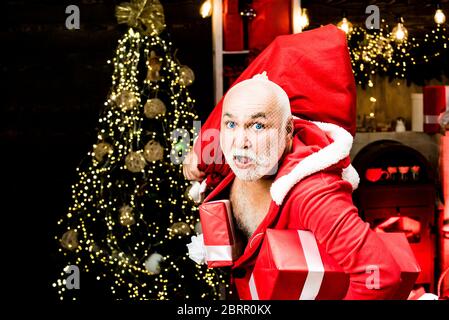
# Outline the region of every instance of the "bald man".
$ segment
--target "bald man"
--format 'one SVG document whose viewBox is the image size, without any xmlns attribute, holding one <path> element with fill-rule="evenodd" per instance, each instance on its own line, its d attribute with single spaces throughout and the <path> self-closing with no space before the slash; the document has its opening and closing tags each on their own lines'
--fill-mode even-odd
<svg viewBox="0 0 449 320">
<path fill-rule="evenodd" d="M 255 299 L 254 287 L 251 283 L 251 276 L 257 256 L 257 251 L 260 247 L 267 229 L 311 230 L 317 240 L 350 276 L 350 284 L 346 299 L 385 299 L 394 298 L 400 279 L 399 267 L 385 245 L 361 218 L 352 202 L 352 192 L 357 183 L 348 157 L 353 137 L 344 129 L 334 124 L 309 121 L 292 117 L 288 96 L 281 87 L 267 78 L 266 74 L 261 74 L 237 84 L 228 91 L 223 102 L 220 127 L 220 145 L 227 163 L 232 171 L 206 196 L 205 202 L 229 198 L 234 216 L 238 227 L 246 237 L 246 247 L 243 253 L 232 266 L 234 282 L 240 299 Z M 193 151 L 188 157 L 183 169 L 187 178 L 202 180 L 202 175 L 196 166 L 195 155 Z M 371 276 L 373 266 L 378 272 L 376 277 Z M 313 283 L 319 288 L 320 283 Z"/>
<path fill-rule="evenodd" d="M 220 142 L 225 159 L 236 176 L 231 188 L 230 199 L 238 226 L 249 238 L 263 219 L 268 210 L 271 200 L 269 191 L 278 168 L 278 164 L 282 157 L 290 151 L 292 139 L 292 119 L 288 97 L 282 88 L 267 79 L 266 73 L 241 82 L 229 90 L 224 100 L 220 133 Z"/>
</svg>

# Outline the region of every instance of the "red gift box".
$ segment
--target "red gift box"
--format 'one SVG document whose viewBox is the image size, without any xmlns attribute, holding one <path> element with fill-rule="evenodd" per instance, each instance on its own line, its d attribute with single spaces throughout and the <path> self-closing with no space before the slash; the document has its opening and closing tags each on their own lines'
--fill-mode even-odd
<svg viewBox="0 0 449 320">
<path fill-rule="evenodd" d="M 238 255 L 238 244 L 236 239 L 230 201 L 228 200 L 218 200 L 204 203 L 199 206 L 200 219 L 202 228 L 206 253 L 206 261 L 209 268 L 218 267 L 231 266 Z"/>
<path fill-rule="evenodd" d="M 444 86 L 441 85 L 437 86 L 425 86 L 423 89 L 423 96 L 424 104 L 423 108 L 424 112 L 424 132 L 429 133 L 438 133 L 440 129 L 440 125 L 438 121 L 438 118 L 441 113 L 449 110 L 449 86 Z"/>
<path fill-rule="evenodd" d="M 312 232 L 301 230 L 282 230 L 268 229 L 249 282 L 252 300 L 268 300 L 272 299 L 281 300 L 316 300 L 343 299 L 347 292 L 349 284 L 349 277 L 335 261 L 325 251 L 317 242 Z"/>
<path fill-rule="evenodd" d="M 384 242 L 401 270 L 401 281 L 398 289 L 392 299 L 404 300 L 408 298 L 421 271 L 421 269 L 416 259 L 404 233 L 378 233 L 379 238 Z"/>
</svg>

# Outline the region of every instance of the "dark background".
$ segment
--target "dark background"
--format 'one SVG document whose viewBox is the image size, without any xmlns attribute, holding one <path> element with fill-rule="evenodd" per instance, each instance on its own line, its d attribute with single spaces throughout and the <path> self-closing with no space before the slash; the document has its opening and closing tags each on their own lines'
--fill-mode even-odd
<svg viewBox="0 0 449 320">
<path fill-rule="evenodd" d="M 37 300 L 56 301 L 57 297 L 51 285 L 61 271 L 56 265 L 58 242 L 54 239 L 57 220 L 65 214 L 70 201 L 71 185 L 76 182 L 76 168 L 96 140 L 95 129 L 100 112 L 111 86 L 112 67 L 106 60 L 112 59 L 118 40 L 128 28 L 115 22 L 115 5 L 125 1 L 99 0 L 77 0 L 69 1 L 47 0 L 33 1 L 11 0 L 2 2 L 1 43 L 2 100 L 0 104 L 0 139 L 2 154 L 2 183 L 6 192 L 2 192 L 4 199 L 2 226 L 4 256 L 2 265 L 7 267 L 3 280 L 11 284 L 9 296 L 22 300 Z M 180 62 L 189 66 L 194 70 L 196 77 L 195 83 L 189 87 L 191 95 L 196 101 L 197 112 L 203 120 L 213 107 L 212 47 L 211 19 L 202 19 L 199 14 L 200 0 L 183 1 L 161 0 L 165 10 L 166 25 Z M 65 7 L 71 3 L 80 6 L 80 30 L 66 30 L 65 25 Z"/>
</svg>

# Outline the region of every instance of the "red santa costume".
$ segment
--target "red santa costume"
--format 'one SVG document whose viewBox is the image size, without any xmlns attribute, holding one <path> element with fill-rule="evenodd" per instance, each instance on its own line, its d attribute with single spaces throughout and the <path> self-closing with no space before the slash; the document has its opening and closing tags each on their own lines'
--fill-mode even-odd
<svg viewBox="0 0 449 320">
<path fill-rule="evenodd" d="M 292 152 L 283 159 L 270 190 L 272 201 L 266 216 L 248 241 L 244 252 L 232 266 L 232 281 L 235 285 L 240 299 L 251 299 L 251 274 L 267 228 L 307 230 L 312 231 L 318 241 L 351 278 L 346 299 L 392 299 L 400 279 L 400 269 L 381 240 L 358 215 L 357 209 L 352 203 L 352 192 L 357 186 L 359 179 L 357 173 L 350 164 L 349 154 L 355 132 L 355 86 L 347 46 L 345 34 L 331 24 L 321 28 L 293 35 L 279 37 L 259 55 L 235 83 L 251 78 L 254 75 L 266 71 L 269 79 L 282 87 L 289 97 L 292 113 L 295 117 Z M 207 174 L 206 182 L 210 191 L 204 202 L 220 199 L 228 192 L 235 176 L 224 161 L 221 152 L 214 152 L 216 163 L 206 164 L 202 155 L 205 149 L 218 151 L 220 141 L 203 141 L 200 135 L 193 147 L 199 158 L 198 168 Z M 223 98 L 203 125 L 201 132 L 213 128 L 219 130 Z M 366 270 L 369 265 L 376 265 L 379 269 L 379 287 L 370 290 L 367 285 L 367 280 L 370 275 Z"/>
</svg>

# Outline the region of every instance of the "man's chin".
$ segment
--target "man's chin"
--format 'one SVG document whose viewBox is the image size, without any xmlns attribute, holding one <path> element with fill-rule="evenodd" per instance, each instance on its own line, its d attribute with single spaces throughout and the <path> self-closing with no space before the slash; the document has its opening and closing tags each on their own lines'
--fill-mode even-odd
<svg viewBox="0 0 449 320">
<path fill-rule="evenodd" d="M 258 172 L 257 169 L 252 168 L 250 169 L 241 169 L 233 165 L 231 168 L 235 175 L 239 180 L 250 182 L 259 180 L 265 177 L 266 173 L 262 172 Z"/>
<path fill-rule="evenodd" d="M 260 179 L 261 176 L 257 175 L 254 171 L 254 169 L 244 169 L 238 168 L 238 166 L 234 164 L 229 166 L 232 168 L 231 169 L 234 173 L 237 178 L 243 181 L 254 181 Z"/>
</svg>

